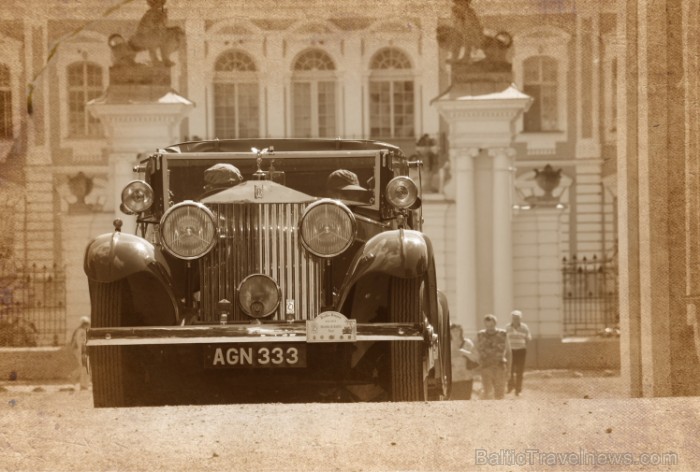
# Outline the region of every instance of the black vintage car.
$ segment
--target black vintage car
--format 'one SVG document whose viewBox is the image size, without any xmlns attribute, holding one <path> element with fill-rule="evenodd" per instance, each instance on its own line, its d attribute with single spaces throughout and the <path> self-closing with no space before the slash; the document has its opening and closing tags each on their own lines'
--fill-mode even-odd
<svg viewBox="0 0 700 472">
<path fill-rule="evenodd" d="M 122 212 L 136 216 L 136 235 L 121 231 L 122 221 L 115 220 L 115 231 L 96 237 L 87 247 L 85 258 L 92 308 L 92 325 L 87 338 L 95 407 L 196 402 L 215 391 L 212 401 L 245 401 L 259 399 L 293 399 L 298 392 L 316 392 L 319 398 L 362 401 L 379 400 L 408 401 L 449 398 L 451 384 L 450 365 L 449 314 L 445 298 L 437 288 L 432 242 L 421 232 L 420 189 L 408 175 L 411 163 L 396 146 L 372 141 L 300 139 L 251 139 L 189 142 L 170 146 L 147 157 L 134 170 L 139 175 L 122 192 Z"/>
</svg>

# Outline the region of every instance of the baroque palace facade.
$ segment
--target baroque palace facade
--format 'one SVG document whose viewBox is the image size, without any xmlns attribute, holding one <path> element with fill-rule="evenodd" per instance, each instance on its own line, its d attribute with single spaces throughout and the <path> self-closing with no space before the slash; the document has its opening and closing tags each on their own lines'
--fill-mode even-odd
<svg viewBox="0 0 700 472">
<path fill-rule="evenodd" d="M 451 0 L 342 1 L 301 0 L 292 2 L 211 0 L 198 2 L 168 0 L 168 24 L 184 30 L 185 43 L 172 57 L 172 88 L 196 105 L 179 127 L 180 139 L 267 137 L 336 137 L 386 140 L 423 159 L 425 229 L 437 246 L 440 283 L 451 299 L 456 294 L 454 251 L 460 240 L 453 230 L 455 188 L 451 177 L 449 132 L 432 101 L 449 86 L 449 53 L 438 46 L 437 28 L 451 22 Z M 511 167 L 513 306 L 522 310 L 535 336 L 558 340 L 570 336 L 592 336 L 619 323 L 616 300 L 616 138 L 617 36 L 615 4 L 590 0 L 475 0 L 472 4 L 486 30 L 507 31 L 513 36 L 512 59 L 515 86 L 533 99 L 528 111 L 518 120 Z M 11 273 L 57 267 L 51 290 L 59 292 L 58 313 L 65 321 L 52 325 L 59 335 L 41 338 L 40 345 L 63 339 L 89 310 L 87 284 L 82 269 L 82 252 L 90 237 L 112 229 L 115 190 L 108 166 L 109 151 L 104 126 L 89 113 L 85 103 L 101 96 L 109 86 L 110 36 L 115 33 L 129 39 L 148 6 L 143 1 L 9 1 L 0 10 L 0 255 L 3 305 L 50 306 L 37 292 L 11 280 Z M 478 317 L 490 310 L 488 304 L 477 304 Z M 476 163 L 476 179 L 489 178 Z M 498 281 L 486 288 L 499 294 Z M 496 313 L 504 323 L 509 313 Z M 149 60 L 143 52 L 136 61 Z"/>
</svg>

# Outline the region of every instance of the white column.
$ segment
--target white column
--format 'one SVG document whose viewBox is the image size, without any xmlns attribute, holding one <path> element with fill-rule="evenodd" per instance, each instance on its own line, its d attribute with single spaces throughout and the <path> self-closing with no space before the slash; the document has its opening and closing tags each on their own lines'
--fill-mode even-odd
<svg viewBox="0 0 700 472">
<path fill-rule="evenodd" d="M 422 44 L 423 52 L 421 59 L 423 65 L 421 82 L 423 88 L 422 97 L 423 101 L 422 105 L 423 111 L 422 127 L 422 132 L 435 136 L 440 132 L 440 126 L 439 113 L 431 105 L 433 99 L 440 94 L 440 72 L 439 49 L 437 41 L 427 39 L 437 38 L 437 17 L 432 18 L 423 18 L 421 23 L 422 27 Z"/>
<path fill-rule="evenodd" d="M 133 168 L 136 163 L 136 153 L 112 153 L 109 157 L 109 167 L 111 176 L 114 207 L 113 211 L 115 219 L 121 219 L 123 222 L 122 232 L 134 234 L 136 227 L 136 217 L 124 214 L 120 211 L 121 195 L 122 191 L 128 182 L 137 177 L 133 172 Z"/>
<path fill-rule="evenodd" d="M 207 103 L 205 91 L 208 86 L 207 81 L 205 47 L 206 30 L 204 20 L 189 16 L 185 21 L 185 28 L 187 40 L 186 50 L 179 53 L 187 55 L 187 96 L 196 105 L 189 117 L 189 138 L 196 136 L 203 138 L 210 138 L 212 133 L 207 133 Z"/>
<path fill-rule="evenodd" d="M 291 130 L 286 123 L 286 102 L 285 89 L 289 76 L 287 68 L 288 59 L 284 56 L 282 35 L 271 35 L 267 37 L 266 56 L 261 61 L 262 82 L 266 88 L 266 114 L 265 137 L 278 138 L 290 136 Z"/>
<path fill-rule="evenodd" d="M 494 314 L 500 321 L 504 322 L 513 308 L 513 280 L 512 215 L 511 189 L 512 185 L 511 166 L 511 159 L 515 152 L 511 147 L 489 149 L 489 154 L 493 159 L 493 247 L 493 300 Z"/>
<path fill-rule="evenodd" d="M 364 70 L 363 63 L 363 58 L 361 54 L 361 42 L 359 37 L 351 36 L 345 39 L 345 49 L 346 69 L 343 71 L 344 79 L 338 83 L 344 88 L 344 93 L 341 97 L 341 101 L 337 107 L 343 113 L 344 124 L 343 135 L 349 138 L 357 139 L 361 139 L 365 137 L 364 133 L 362 116 L 364 112 L 363 106 L 367 93 L 363 93 L 366 85 L 365 77 L 362 72 Z"/>
<path fill-rule="evenodd" d="M 455 180 L 456 184 L 456 248 L 457 257 L 456 272 L 456 292 L 457 296 L 456 307 L 451 312 L 451 317 L 464 328 L 465 334 L 475 332 L 479 326 L 476 310 L 476 234 L 474 168 L 474 159 L 479 153 L 479 148 L 457 148 L 451 150 L 452 161 L 456 170 Z"/>
</svg>

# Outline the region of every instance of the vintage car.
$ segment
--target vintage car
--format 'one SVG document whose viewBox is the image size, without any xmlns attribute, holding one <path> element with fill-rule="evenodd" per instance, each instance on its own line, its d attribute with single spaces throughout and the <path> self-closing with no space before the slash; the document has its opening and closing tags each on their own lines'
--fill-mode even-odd
<svg viewBox="0 0 700 472">
<path fill-rule="evenodd" d="M 436 286 L 435 260 L 430 240 L 421 232 L 422 216 L 420 190 L 409 174 L 409 167 L 421 168 L 419 162 L 409 162 L 398 147 L 376 141 L 301 139 L 249 139 L 188 142 L 167 147 L 145 158 L 134 170 L 138 177 L 123 188 L 121 210 L 136 219 L 136 235 L 121 230 L 123 222 L 115 219 L 114 231 L 94 238 L 87 247 L 84 266 L 89 282 L 93 321 L 87 341 L 95 407 L 197 402 L 203 391 L 218 390 L 224 400 L 265 398 L 264 391 L 283 399 L 294 398 L 295 391 L 318 392 L 319 399 L 372 401 L 376 400 L 410 401 L 448 398 L 451 389 L 449 315 L 446 299 Z"/>
</svg>

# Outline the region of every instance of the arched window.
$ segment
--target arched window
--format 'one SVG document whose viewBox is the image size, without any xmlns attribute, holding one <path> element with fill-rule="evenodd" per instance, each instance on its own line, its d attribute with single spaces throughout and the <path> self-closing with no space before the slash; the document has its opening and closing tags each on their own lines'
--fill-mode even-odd
<svg viewBox="0 0 700 472">
<path fill-rule="evenodd" d="M 331 57 L 323 51 L 318 49 L 313 49 L 304 52 L 296 60 L 293 66 L 292 91 L 292 103 L 293 115 L 292 132 L 294 137 L 336 137 L 336 89 L 335 66 Z"/>
<path fill-rule="evenodd" d="M 223 53 L 217 59 L 214 67 L 215 71 L 214 80 L 214 112 L 215 134 L 218 139 L 259 137 L 260 131 L 259 91 L 255 63 L 249 55 L 240 51 L 231 50 Z"/>
<path fill-rule="evenodd" d="M 533 56 L 525 60 L 523 64 L 524 92 L 534 99 L 529 111 L 524 116 L 523 132 L 536 132 L 559 131 L 558 104 L 558 64 L 555 59 L 547 56 Z"/>
<path fill-rule="evenodd" d="M 10 78 L 10 72 L 8 66 L 4 64 L 0 64 L 0 139 L 13 139 L 13 129 L 12 98 Z"/>
<path fill-rule="evenodd" d="M 99 65 L 85 61 L 69 65 L 67 69 L 68 79 L 69 133 L 71 137 L 85 138 L 90 137 L 102 137 L 102 131 L 99 120 L 93 117 L 86 109 L 87 102 L 102 95 L 103 91 L 103 84 L 102 69 Z"/>
<path fill-rule="evenodd" d="M 394 48 L 385 48 L 375 54 L 371 61 L 370 66 L 371 71 L 369 88 L 370 138 L 403 138 L 415 136 L 415 90 L 410 61 L 406 55 Z"/>
</svg>

